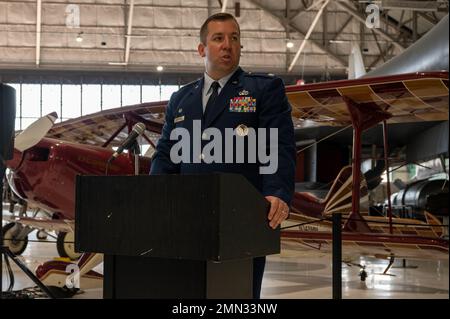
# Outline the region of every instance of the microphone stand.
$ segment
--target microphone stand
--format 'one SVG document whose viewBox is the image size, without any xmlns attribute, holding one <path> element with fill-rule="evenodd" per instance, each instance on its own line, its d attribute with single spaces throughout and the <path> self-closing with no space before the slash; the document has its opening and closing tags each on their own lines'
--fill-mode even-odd
<svg viewBox="0 0 450 319">
<path fill-rule="evenodd" d="M 9 258 L 33 281 L 49 298 L 54 299 L 55 297 L 48 287 L 44 285 L 40 279 L 35 276 L 33 272 L 29 270 L 25 264 L 10 251 L 8 247 L 4 246 L 3 241 L 3 185 L 6 168 L 3 159 L 0 154 L 0 202 L 1 206 L 0 225 L 0 239 L 1 241 L 0 246 L 1 250 L 0 259 L 0 299 L 3 299 L 7 294 L 3 294 L 3 258 L 5 259 L 5 263 L 9 268 Z M 11 279 L 12 283 L 14 282 L 13 276 Z"/>
<path fill-rule="evenodd" d="M 139 162 L 140 148 L 138 143 L 136 139 L 132 145 L 129 150 L 129 151 L 133 153 L 134 161 L 134 175 L 139 175 Z"/>
</svg>

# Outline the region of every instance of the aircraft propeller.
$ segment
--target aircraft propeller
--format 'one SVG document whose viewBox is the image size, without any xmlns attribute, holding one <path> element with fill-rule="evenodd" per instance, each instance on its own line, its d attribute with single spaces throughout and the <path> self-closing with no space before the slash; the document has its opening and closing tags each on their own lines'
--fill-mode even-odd
<svg viewBox="0 0 450 319">
<path fill-rule="evenodd" d="M 58 116 L 56 112 L 53 112 L 49 114 L 40 118 L 34 122 L 24 130 L 20 134 L 16 136 L 14 144 L 15 148 L 19 151 L 22 152 L 32 147 L 38 143 L 47 133 L 52 127 Z"/>
</svg>

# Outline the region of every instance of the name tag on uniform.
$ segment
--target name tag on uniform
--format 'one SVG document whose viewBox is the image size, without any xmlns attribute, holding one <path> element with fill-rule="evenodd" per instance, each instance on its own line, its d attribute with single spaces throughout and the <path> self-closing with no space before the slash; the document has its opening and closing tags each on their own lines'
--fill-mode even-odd
<svg viewBox="0 0 450 319">
<path fill-rule="evenodd" d="M 239 96 L 231 99 L 230 100 L 229 111 L 232 112 L 238 112 L 249 113 L 256 112 L 256 99 L 250 96 Z"/>
<path fill-rule="evenodd" d="M 184 121 L 185 118 L 184 114 L 183 116 L 177 117 L 174 119 L 174 123 L 178 123 L 179 122 Z"/>
</svg>

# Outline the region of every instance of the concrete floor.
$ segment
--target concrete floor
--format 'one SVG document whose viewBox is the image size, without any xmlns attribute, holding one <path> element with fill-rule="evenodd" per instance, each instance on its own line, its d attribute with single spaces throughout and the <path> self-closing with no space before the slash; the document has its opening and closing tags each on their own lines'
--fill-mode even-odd
<svg viewBox="0 0 450 319">
<path fill-rule="evenodd" d="M 368 276 L 364 282 L 360 280 L 359 274 L 360 268 L 356 266 L 349 266 L 342 263 L 342 298 L 347 299 L 449 299 L 449 264 L 448 259 L 444 261 L 406 261 L 406 267 L 418 266 L 415 268 L 403 268 L 403 260 L 397 260 L 388 272 L 391 275 L 382 275 L 389 261 L 365 257 L 361 257 L 354 263 L 365 264 Z M 268 257 L 262 291 L 262 298 L 287 299 L 332 299 L 332 260 L 331 255 L 299 250 L 295 244 L 287 243 L 282 243 L 282 249 L 281 254 Z"/>
<path fill-rule="evenodd" d="M 444 261 L 407 261 L 407 265 L 417 266 L 417 268 L 391 268 L 390 273 L 396 276 L 380 275 L 388 264 L 387 260 L 380 260 L 365 258 L 361 258 L 354 262 L 366 264 L 366 270 L 369 276 L 363 283 L 358 276 L 359 267 L 343 265 L 342 279 L 343 277 L 342 294 L 343 298 L 356 299 L 396 299 L 449 299 L 449 266 L 448 259 Z M 283 242 L 281 254 L 268 256 L 262 291 L 262 298 L 279 299 L 332 299 L 332 279 L 331 256 L 305 250 L 300 250 L 296 244 Z M 33 272 L 39 264 L 58 256 L 55 243 L 30 242 L 21 258 Z M 22 273 L 14 263 L 12 267 L 15 275 L 15 285 L 14 290 L 34 286 L 33 282 Z M 102 288 L 98 289 L 91 289 L 77 295 L 73 298 L 102 298 Z M 30 236 L 31 241 L 36 240 L 34 231 Z M 102 273 L 102 264 L 94 269 Z M 3 289 L 5 290 L 8 284 L 4 278 Z M 393 265 L 401 265 L 401 259 Z M 4 269 L 3 276 L 7 275 Z"/>
</svg>

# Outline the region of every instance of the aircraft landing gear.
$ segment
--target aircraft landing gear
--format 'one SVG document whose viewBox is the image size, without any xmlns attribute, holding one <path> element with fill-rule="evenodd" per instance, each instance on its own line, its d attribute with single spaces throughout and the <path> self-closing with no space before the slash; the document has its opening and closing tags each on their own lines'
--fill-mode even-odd
<svg viewBox="0 0 450 319">
<path fill-rule="evenodd" d="M 368 275 L 365 269 L 365 265 L 360 267 L 363 267 L 361 268 L 359 273 L 360 279 L 360 280 L 364 282 L 366 279 Z"/>
<path fill-rule="evenodd" d="M 57 250 L 60 257 L 67 257 L 71 259 L 72 260 L 78 260 L 82 254 L 81 253 L 77 253 L 75 252 L 74 237 L 74 232 L 59 232 L 57 238 Z"/>
<path fill-rule="evenodd" d="M 39 230 L 38 230 L 36 234 L 36 238 L 39 240 L 43 240 L 47 239 L 47 233 L 45 231 Z"/>
<path fill-rule="evenodd" d="M 28 227 L 25 227 L 19 224 L 15 223 L 8 223 L 2 228 L 3 236 L 3 245 L 8 248 L 15 255 L 20 255 L 24 252 L 27 247 L 28 241 L 28 234 L 33 230 Z"/>
<path fill-rule="evenodd" d="M 366 270 L 365 269 L 366 265 L 361 264 L 357 263 L 353 263 L 348 261 L 344 261 L 347 265 L 351 267 L 352 266 L 358 266 L 360 269 L 358 276 L 359 275 L 361 281 L 364 282 L 368 276 L 368 274 Z"/>
<path fill-rule="evenodd" d="M 387 267 L 382 274 L 384 275 L 395 276 L 394 274 L 389 274 L 387 273 L 388 271 L 392 266 L 395 260 L 395 256 L 394 255 L 390 255 L 392 256 L 389 256 L 389 263 Z"/>
</svg>

